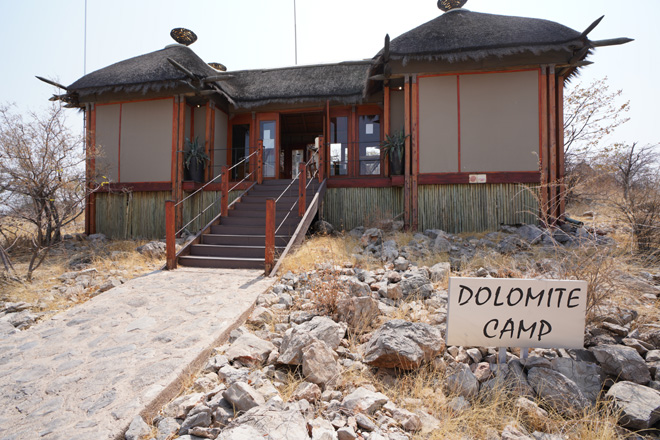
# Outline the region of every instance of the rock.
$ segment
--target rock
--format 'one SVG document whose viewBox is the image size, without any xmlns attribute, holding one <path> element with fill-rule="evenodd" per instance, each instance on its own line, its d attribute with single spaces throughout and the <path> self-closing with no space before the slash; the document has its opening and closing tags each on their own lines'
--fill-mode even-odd
<svg viewBox="0 0 660 440">
<path fill-rule="evenodd" d="M 218 440 L 253 440 L 258 439 L 279 440 L 309 440 L 306 420 L 298 409 L 281 410 L 276 407 L 268 406 L 260 406 L 250 410 L 232 422 L 229 427 L 222 432 Z"/>
<path fill-rule="evenodd" d="M 98 233 L 94 234 L 88 235 L 87 239 L 90 241 L 107 241 L 107 237 L 103 234 L 101 233 Z"/>
<path fill-rule="evenodd" d="M 534 397 L 534 391 L 528 382 L 527 374 L 524 371 L 521 363 L 518 359 L 513 359 L 507 363 L 508 370 L 505 375 L 506 386 L 511 392 L 520 396 L 529 397 Z"/>
<path fill-rule="evenodd" d="M 189 434 L 190 429 L 196 427 L 209 427 L 212 422 L 211 410 L 208 406 L 204 405 L 199 405 L 192 409 L 183 422 L 179 431 L 179 435 Z"/>
<path fill-rule="evenodd" d="M 484 382 L 490 379 L 492 375 L 491 366 L 490 368 L 490 363 L 486 362 L 481 362 L 477 364 L 473 364 L 474 368 L 471 367 L 472 372 L 480 383 Z"/>
<path fill-rule="evenodd" d="M 528 250 L 530 247 L 528 243 L 516 235 L 508 235 L 501 240 L 496 246 L 497 251 L 503 254 L 514 254 L 521 251 Z"/>
<path fill-rule="evenodd" d="M 14 334 L 18 332 L 16 329 L 10 322 L 0 319 L 0 336 L 6 336 Z"/>
<path fill-rule="evenodd" d="M 398 259 L 399 255 L 396 242 L 393 240 L 389 240 L 384 242 L 382 247 L 381 256 L 381 260 L 385 262 L 393 262 Z"/>
<path fill-rule="evenodd" d="M 302 363 L 303 369 L 303 374 L 307 381 L 320 385 L 324 385 L 337 379 L 340 373 L 340 369 L 337 360 L 337 355 L 324 341 L 315 341 L 303 349 Z"/>
<path fill-rule="evenodd" d="M 221 428 L 216 427 L 212 428 L 208 427 L 192 427 L 189 431 L 191 437 L 195 438 L 199 438 L 216 439 L 221 432 Z"/>
<path fill-rule="evenodd" d="M 377 430 L 378 426 L 371 419 L 365 415 L 361 413 L 357 413 L 355 416 L 356 422 L 359 428 L 360 428 L 364 431 L 368 431 L 371 432 Z"/>
<path fill-rule="evenodd" d="M 634 382 L 642 385 L 648 383 L 651 379 L 648 368 L 642 358 L 635 349 L 628 347 L 617 345 L 600 345 L 590 349 L 605 372 L 621 380 Z"/>
<path fill-rule="evenodd" d="M 290 323 L 298 324 L 298 325 L 303 323 L 309 321 L 314 318 L 317 314 L 307 311 L 295 311 L 290 313 L 289 318 Z"/>
<path fill-rule="evenodd" d="M 406 431 L 411 432 L 416 432 L 422 429 L 422 423 L 419 416 L 407 410 L 398 407 L 391 402 L 386 403 L 383 408 L 383 409 L 391 414 L 392 418 L 398 422 Z"/>
<path fill-rule="evenodd" d="M 162 242 L 156 241 L 152 241 L 136 248 L 136 251 L 141 254 L 148 257 L 158 259 L 165 258 L 166 254 L 166 244 Z"/>
<path fill-rule="evenodd" d="M 229 363 L 229 361 L 226 356 L 222 355 L 216 355 L 209 359 L 206 364 L 203 370 L 205 372 L 217 372 L 221 368 Z"/>
<path fill-rule="evenodd" d="M 223 397 L 239 411 L 247 411 L 250 409 L 265 403 L 264 397 L 251 387 L 251 386 L 244 382 L 234 382 L 228 389 L 223 392 Z"/>
<path fill-rule="evenodd" d="M 361 297 L 344 297 L 337 301 L 337 318 L 341 321 L 346 322 L 351 329 L 361 332 L 371 324 L 376 317 L 380 315 L 379 304 L 377 300 L 369 296 Z"/>
<path fill-rule="evenodd" d="M 217 373 L 220 380 L 224 381 L 226 383 L 231 383 L 239 381 L 248 381 L 250 371 L 245 368 L 235 368 L 230 365 L 225 365 L 219 369 Z"/>
<path fill-rule="evenodd" d="M 467 398 L 475 397 L 479 391 L 479 383 L 477 379 L 470 369 L 466 364 L 459 363 L 456 367 L 456 370 L 445 378 L 445 385 L 449 393 Z"/>
<path fill-rule="evenodd" d="M 321 390 L 317 384 L 308 382 L 302 382 L 295 390 L 292 395 L 292 400 L 306 400 L 309 402 L 315 402 L 320 399 L 322 394 Z"/>
<path fill-rule="evenodd" d="M 439 235 L 435 238 L 433 246 L 433 251 L 436 253 L 447 253 L 451 251 L 451 246 L 452 248 L 451 242 L 444 237 Z"/>
<path fill-rule="evenodd" d="M 376 228 L 367 229 L 363 234 L 360 239 L 360 244 L 364 247 L 371 245 L 375 245 L 377 246 L 382 244 L 382 240 L 383 234 L 382 230 Z"/>
<path fill-rule="evenodd" d="M 660 420 L 660 392 L 644 386 L 628 381 L 615 383 L 610 389 L 605 396 L 612 399 L 616 408 L 621 411 L 621 418 L 620 422 L 622 425 L 635 430 L 643 430 L 648 429 Z"/>
<path fill-rule="evenodd" d="M 358 436 L 355 431 L 352 427 L 343 427 L 337 430 L 337 432 L 338 440 L 354 440 L 358 439 Z"/>
<path fill-rule="evenodd" d="M 233 342 L 225 354 L 230 361 L 238 360 L 240 362 L 244 365 L 259 365 L 265 363 L 270 352 L 276 349 L 275 345 L 256 336 L 251 333 L 245 333 Z"/>
<path fill-rule="evenodd" d="M 350 295 L 359 297 L 364 296 L 371 296 L 371 290 L 370 286 L 366 283 L 354 277 L 350 276 L 341 276 L 339 280 L 341 285 L 343 286 Z"/>
<path fill-rule="evenodd" d="M 209 404 L 212 410 L 212 415 L 214 423 L 218 424 L 222 426 L 226 426 L 235 416 L 235 412 L 233 406 L 225 399 L 220 396 L 221 398 L 218 399 L 214 398 Z"/>
<path fill-rule="evenodd" d="M 441 262 L 436 264 L 429 269 L 430 274 L 430 278 L 432 282 L 442 282 L 447 278 L 450 273 L 451 269 L 450 263 L 445 262 Z"/>
<path fill-rule="evenodd" d="M 97 293 L 102 293 L 111 290 L 112 288 L 119 287 L 122 283 L 120 279 L 113 277 L 107 280 L 97 289 Z"/>
<path fill-rule="evenodd" d="M 179 431 L 180 427 L 179 423 L 174 418 L 170 417 L 165 417 L 158 422 L 157 427 L 157 431 L 156 440 L 167 440 L 172 437 Z"/>
<path fill-rule="evenodd" d="M 529 436 L 523 432 L 517 427 L 513 425 L 507 425 L 503 431 L 501 437 L 502 440 L 534 440 L 534 438 Z"/>
<path fill-rule="evenodd" d="M 326 221 L 322 220 L 319 220 L 313 224 L 313 229 L 317 234 L 324 235 L 330 235 L 334 233 L 335 229 L 332 224 Z"/>
<path fill-rule="evenodd" d="M 381 393 L 371 391 L 363 387 L 359 387 L 344 398 L 341 405 L 345 408 L 354 412 L 363 412 L 368 414 L 372 414 L 383 406 L 388 400 L 387 396 Z"/>
<path fill-rule="evenodd" d="M 602 368 L 596 364 L 587 362 L 582 362 L 567 358 L 562 357 L 554 359 L 551 363 L 553 370 L 557 371 L 572 380 L 580 389 L 585 397 L 593 403 L 597 400 L 602 390 L 604 375 Z"/>
<path fill-rule="evenodd" d="M 327 344 L 331 349 L 336 350 L 344 336 L 346 331 L 345 325 L 338 324 L 326 317 L 317 316 L 311 320 L 306 322 L 287 331 L 282 341 L 278 362 L 291 365 L 300 365 L 302 362 L 302 350 L 310 344 L 316 339 L 321 340 Z"/>
<path fill-rule="evenodd" d="M 520 397 L 516 400 L 515 407 L 517 408 L 524 414 L 533 421 L 537 421 L 545 419 L 548 417 L 548 412 L 544 410 L 539 407 L 536 403 L 524 397 Z"/>
<path fill-rule="evenodd" d="M 526 241 L 530 244 L 535 244 L 541 241 L 541 239 L 544 233 L 540 228 L 535 225 L 524 225 L 516 229 L 515 232 L 521 238 Z"/>
<path fill-rule="evenodd" d="M 164 407 L 163 414 L 165 417 L 169 417 L 181 419 L 185 418 L 189 411 L 201 401 L 204 397 L 204 393 L 196 393 L 182 396 L 176 399 Z"/>
<path fill-rule="evenodd" d="M 141 440 L 145 439 L 151 432 L 151 428 L 144 421 L 141 416 L 137 415 L 132 421 L 128 429 L 125 434 L 125 440 Z"/>
<path fill-rule="evenodd" d="M 256 307 L 250 315 L 247 321 L 248 324 L 258 326 L 269 323 L 273 322 L 275 317 L 274 313 L 270 310 L 264 307 Z"/>
<path fill-rule="evenodd" d="M 318 417 L 308 423 L 308 426 L 311 432 L 312 440 L 337 440 L 338 438 L 337 434 L 334 428 L 330 422 L 320 417 Z"/>
<path fill-rule="evenodd" d="M 452 399 L 446 406 L 455 413 L 460 413 L 469 409 L 470 408 L 470 404 L 465 397 L 461 396 L 457 396 Z"/>
<path fill-rule="evenodd" d="M 428 278 L 420 273 L 416 273 L 412 276 L 401 280 L 397 285 L 401 288 L 402 296 L 405 298 L 413 295 L 425 299 L 431 297 L 434 291 L 430 281 Z"/>
<path fill-rule="evenodd" d="M 445 343 L 439 328 L 426 324 L 409 322 L 401 320 L 393 320 L 386 323 L 375 332 L 367 343 L 362 346 L 365 362 L 373 366 L 384 368 L 398 368 L 406 370 L 417 368 L 425 361 L 429 361 L 444 350 Z"/>
<path fill-rule="evenodd" d="M 559 372 L 545 368 L 533 368 L 528 373 L 528 381 L 539 397 L 548 405 L 559 413 L 569 417 L 582 413 L 585 409 L 589 407 L 589 401 L 585 398 L 580 389 L 575 383 Z"/>
</svg>

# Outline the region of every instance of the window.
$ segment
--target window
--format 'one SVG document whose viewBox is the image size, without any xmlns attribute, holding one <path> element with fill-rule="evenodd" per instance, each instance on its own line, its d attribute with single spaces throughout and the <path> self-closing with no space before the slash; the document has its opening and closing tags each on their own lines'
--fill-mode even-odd
<svg viewBox="0 0 660 440">
<path fill-rule="evenodd" d="M 276 155 L 275 147 L 276 127 L 276 121 L 261 121 L 260 126 L 260 135 L 263 142 L 263 177 L 275 177 Z"/>
<path fill-rule="evenodd" d="M 333 176 L 348 175 L 348 117 L 344 116 L 331 118 L 330 137 L 330 175 Z"/>
<path fill-rule="evenodd" d="M 232 126 L 231 164 L 236 164 L 249 155 L 250 129 L 250 124 L 237 124 Z M 232 170 L 231 179 L 235 181 L 241 180 L 249 173 L 248 169 L 249 163 L 245 162 Z"/>
<path fill-rule="evenodd" d="M 359 115 L 359 175 L 380 175 L 380 148 L 381 140 L 380 115 Z"/>
</svg>

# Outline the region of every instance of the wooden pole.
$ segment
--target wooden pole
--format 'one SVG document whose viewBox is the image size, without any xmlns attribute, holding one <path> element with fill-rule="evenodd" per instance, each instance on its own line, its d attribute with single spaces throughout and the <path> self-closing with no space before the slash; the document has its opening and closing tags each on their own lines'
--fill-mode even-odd
<svg viewBox="0 0 660 440">
<path fill-rule="evenodd" d="M 212 177 L 212 166 L 213 162 L 211 158 L 212 154 L 212 141 L 211 137 L 212 127 L 212 112 L 211 101 L 206 103 L 205 111 L 206 109 L 205 118 L 205 151 L 207 155 L 210 158 L 210 162 L 205 169 L 204 176 L 205 174 L 205 182 L 211 181 Z"/>
<path fill-rule="evenodd" d="M 540 191 L 540 200 L 541 204 L 539 213 L 543 221 L 550 223 L 547 217 L 549 209 L 549 203 L 548 180 L 549 176 L 548 161 L 548 104 L 547 66 L 542 66 L 540 78 L 541 82 L 540 104 L 541 114 L 541 146 L 540 150 L 541 170 L 542 175 Z"/>
<path fill-rule="evenodd" d="M 383 117 L 384 125 L 383 123 L 384 131 L 384 135 L 391 135 L 391 117 L 390 119 L 391 111 L 391 100 L 390 87 L 386 84 L 384 87 L 384 102 Z M 383 175 L 389 177 L 390 175 L 390 171 L 389 162 L 388 158 L 383 157 Z"/>
<path fill-rule="evenodd" d="M 405 141 L 404 166 L 404 226 L 406 230 L 409 230 L 411 226 L 411 212 L 410 208 L 411 190 L 411 141 L 410 136 L 406 136 Z M 404 128 L 406 135 L 412 134 L 410 133 L 411 116 L 410 77 L 406 74 L 404 85 L 404 101 L 405 123 Z"/>
<path fill-rule="evenodd" d="M 89 190 L 91 179 L 91 166 L 90 162 L 91 152 L 91 104 L 86 104 L 85 113 L 85 132 L 86 154 L 86 165 L 85 169 L 86 175 L 86 185 L 87 193 L 85 197 L 85 234 L 90 236 L 90 215 L 91 197 Z"/>
<path fill-rule="evenodd" d="M 176 269 L 177 265 L 176 256 L 176 247 L 175 236 L 176 232 L 175 227 L 175 202 L 172 200 L 167 200 L 165 203 L 166 235 L 166 266 L 168 270 Z"/>
<path fill-rule="evenodd" d="M 298 205 L 299 207 L 298 214 L 301 219 L 304 215 L 306 210 L 306 168 L 304 163 L 299 163 L 299 201 Z"/>
<path fill-rule="evenodd" d="M 411 102 L 411 161 L 411 173 L 412 177 L 411 182 L 411 227 L 414 232 L 418 227 L 418 175 L 419 165 L 418 122 L 419 118 L 418 111 L 418 80 L 417 75 L 413 75 L 412 79 Z"/>
<path fill-rule="evenodd" d="M 228 205 L 229 175 L 228 168 L 226 165 L 221 168 L 222 177 L 221 175 L 221 217 L 228 217 Z"/>
<path fill-rule="evenodd" d="M 90 131 L 91 139 L 91 155 L 90 159 L 91 179 L 90 184 L 92 189 L 95 185 L 96 179 L 96 108 L 95 104 L 91 104 L 91 133 Z M 90 195 L 90 234 L 96 234 L 96 205 L 95 203 L 96 195 L 93 191 Z"/>
<path fill-rule="evenodd" d="M 557 166 L 557 130 L 556 120 L 557 112 L 556 99 L 557 101 L 555 66 L 551 65 L 549 69 L 548 79 L 549 91 L 548 90 L 549 104 L 548 114 L 549 120 L 549 153 L 548 151 L 549 167 L 550 201 L 549 205 L 550 211 L 550 220 L 554 225 L 557 219 L 558 209 Z"/>
<path fill-rule="evenodd" d="M 325 137 L 320 135 L 319 140 L 319 148 L 318 152 L 319 156 L 318 176 L 319 182 L 323 181 L 325 177 L 325 173 L 326 167 L 325 162 Z"/>
<path fill-rule="evenodd" d="M 560 184 L 559 189 L 559 210 L 558 217 L 563 220 L 565 213 L 565 199 L 566 191 L 565 176 L 564 139 L 564 77 L 557 77 L 557 152 L 558 156 L 557 163 L 557 176 Z"/>
<path fill-rule="evenodd" d="M 266 200 L 265 229 L 265 271 L 268 276 L 274 267 L 274 257 L 275 235 L 275 222 L 276 202 L 274 198 L 270 198 Z"/>
<path fill-rule="evenodd" d="M 263 182 L 263 141 L 259 140 L 257 144 L 257 167 L 256 172 L 257 174 L 256 179 L 258 184 L 262 184 Z"/>
<path fill-rule="evenodd" d="M 183 199 L 183 179 L 184 151 L 185 117 L 185 107 L 186 105 L 184 97 L 180 97 L 179 106 L 178 131 L 178 135 L 176 157 L 176 172 L 175 195 L 175 201 L 178 202 Z M 175 211 L 176 227 L 177 231 L 183 224 L 183 204 L 179 204 Z"/>
</svg>

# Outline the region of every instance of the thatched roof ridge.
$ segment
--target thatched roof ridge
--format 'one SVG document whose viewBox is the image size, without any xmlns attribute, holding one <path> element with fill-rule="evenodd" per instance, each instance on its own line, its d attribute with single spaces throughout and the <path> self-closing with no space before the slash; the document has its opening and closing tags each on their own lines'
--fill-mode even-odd
<svg viewBox="0 0 660 440">
<path fill-rule="evenodd" d="M 158 91 L 162 89 L 173 88 L 181 85 L 181 81 L 189 79 L 186 74 L 173 66 L 166 58 L 170 58 L 181 64 L 197 77 L 201 78 L 219 73 L 208 65 L 188 47 L 180 45 L 170 45 L 163 49 L 121 61 L 83 76 L 68 87 L 69 92 L 79 92 L 80 94 L 114 92 L 137 92 Z"/>
<path fill-rule="evenodd" d="M 274 103 L 295 104 L 329 99 L 335 102 L 341 102 L 346 104 L 360 102 L 366 95 L 368 81 L 373 64 L 372 60 L 288 67 L 284 68 L 236 71 L 228 72 L 233 78 L 216 84 L 228 94 L 239 108 L 252 108 Z"/>
<path fill-rule="evenodd" d="M 554 51 L 571 53 L 589 44 L 588 39 L 579 32 L 557 23 L 547 20 L 531 18 L 490 14 L 473 12 L 465 9 L 457 9 L 446 13 L 392 40 L 390 46 L 390 58 L 403 60 L 404 64 L 413 59 L 432 61 L 441 60 L 452 62 L 473 60 L 478 61 L 492 57 L 501 57 L 528 52 L 537 55 L 547 52 Z"/>
</svg>

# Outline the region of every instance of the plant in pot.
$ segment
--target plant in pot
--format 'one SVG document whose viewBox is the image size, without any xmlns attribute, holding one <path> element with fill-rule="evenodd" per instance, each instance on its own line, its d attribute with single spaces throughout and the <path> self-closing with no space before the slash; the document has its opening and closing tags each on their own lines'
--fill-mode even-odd
<svg viewBox="0 0 660 440">
<path fill-rule="evenodd" d="M 406 138 L 410 135 L 406 135 L 403 130 L 400 130 L 391 135 L 386 134 L 386 138 L 382 145 L 382 151 L 384 152 L 384 156 L 389 158 L 390 162 L 391 175 L 402 175 L 404 168 L 404 151 Z"/>
<path fill-rule="evenodd" d="M 191 180 L 195 182 L 204 182 L 204 170 L 210 159 L 206 153 L 203 145 L 199 143 L 198 137 L 196 137 L 192 142 L 186 137 L 186 145 L 184 157 L 184 161 L 185 169 L 189 175 L 187 180 Z"/>
</svg>

